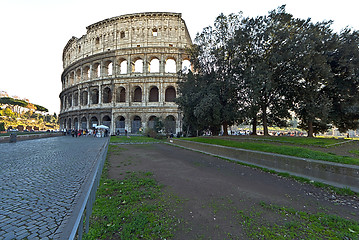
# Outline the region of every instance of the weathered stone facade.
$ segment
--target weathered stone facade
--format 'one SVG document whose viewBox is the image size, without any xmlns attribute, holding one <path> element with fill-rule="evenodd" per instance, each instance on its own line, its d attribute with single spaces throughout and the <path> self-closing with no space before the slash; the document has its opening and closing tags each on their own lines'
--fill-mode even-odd
<svg viewBox="0 0 359 240">
<path fill-rule="evenodd" d="M 153 12 L 124 15 L 104 20 L 87 27 L 87 33 L 80 38 L 72 37 L 68 42 L 63 51 L 63 64 L 64 70 L 61 77 L 62 85 L 62 91 L 59 96 L 61 101 L 60 124 L 60 129 L 90 129 L 96 124 L 101 124 L 109 126 L 112 134 L 118 131 L 138 132 L 140 128 L 145 129 L 153 126 L 155 116 L 166 122 L 167 131 L 175 133 L 181 131 L 181 117 L 177 106 L 173 101 L 176 96 L 178 76 L 177 72 L 189 66 L 189 60 L 184 49 L 192 44 L 185 22 L 179 13 L 171 13 Z"/>
</svg>

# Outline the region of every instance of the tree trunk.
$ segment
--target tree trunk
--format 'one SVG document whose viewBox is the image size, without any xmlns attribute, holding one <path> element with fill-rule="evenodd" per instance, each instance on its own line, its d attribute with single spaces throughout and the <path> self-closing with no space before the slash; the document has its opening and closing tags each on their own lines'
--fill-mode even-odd
<svg viewBox="0 0 359 240">
<path fill-rule="evenodd" d="M 314 122 L 310 121 L 308 123 L 308 136 L 307 137 L 313 138 L 314 137 L 313 134 L 313 123 Z"/>
<path fill-rule="evenodd" d="M 266 111 L 266 107 L 267 106 L 263 105 L 262 110 L 262 116 L 263 128 L 264 134 L 265 136 L 269 136 L 268 128 L 267 117 Z"/>
<path fill-rule="evenodd" d="M 228 126 L 227 122 L 224 122 L 223 125 L 223 136 L 228 136 Z"/>
<path fill-rule="evenodd" d="M 252 131 L 251 135 L 257 135 L 256 130 L 257 132 L 257 117 L 255 116 L 252 121 Z"/>
</svg>

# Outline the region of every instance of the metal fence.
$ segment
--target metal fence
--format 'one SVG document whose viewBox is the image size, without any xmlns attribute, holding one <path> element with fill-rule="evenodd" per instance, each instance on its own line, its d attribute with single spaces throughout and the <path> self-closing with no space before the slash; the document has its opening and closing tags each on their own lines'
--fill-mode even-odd
<svg viewBox="0 0 359 240">
<path fill-rule="evenodd" d="M 100 180 L 107 153 L 108 148 L 109 140 L 108 140 L 101 149 L 98 157 L 99 159 L 96 166 L 93 177 L 92 177 L 89 189 L 86 194 L 85 198 L 83 202 L 76 220 L 69 237 L 69 240 L 77 239 L 81 240 L 84 233 L 88 233 L 89 229 L 89 222 L 92 211 L 92 208 L 96 198 L 96 193 Z"/>
</svg>

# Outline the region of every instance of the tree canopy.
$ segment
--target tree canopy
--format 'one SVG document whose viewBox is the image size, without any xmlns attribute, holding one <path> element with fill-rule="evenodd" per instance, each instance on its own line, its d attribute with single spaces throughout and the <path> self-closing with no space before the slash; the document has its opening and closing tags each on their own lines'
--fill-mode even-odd
<svg viewBox="0 0 359 240">
<path fill-rule="evenodd" d="M 195 72 L 184 75 L 179 84 L 180 95 L 176 101 L 183 112 L 184 120 L 186 127 L 195 131 L 210 130 L 215 133 L 222 125 L 225 135 L 230 124 L 245 122 L 252 122 L 254 135 L 258 123 L 263 125 L 264 134 L 268 136 L 268 126 L 285 126 L 293 113 L 299 119 L 301 128 L 307 130 L 309 138 L 315 133 L 326 131 L 332 124 L 342 131 L 359 128 L 359 32 L 349 29 L 345 29 L 340 33 L 332 33 L 330 21 L 314 23 L 309 19 L 304 20 L 294 17 L 285 11 L 284 5 L 264 16 L 252 17 L 243 17 L 241 13 L 226 16 L 222 14 L 217 17 L 213 27 L 206 27 L 196 38 L 194 44 L 189 51 Z"/>
</svg>

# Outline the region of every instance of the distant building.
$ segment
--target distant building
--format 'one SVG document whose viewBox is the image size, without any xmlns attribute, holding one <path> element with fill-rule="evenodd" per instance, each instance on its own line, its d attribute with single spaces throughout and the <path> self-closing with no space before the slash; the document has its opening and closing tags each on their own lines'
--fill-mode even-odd
<svg viewBox="0 0 359 240">
<path fill-rule="evenodd" d="M 63 51 L 63 65 L 64 69 L 61 77 L 62 85 L 62 90 L 59 97 L 61 102 L 59 119 L 61 129 L 88 129 L 101 124 L 106 125 L 111 128 L 111 133 L 128 131 L 134 133 L 147 128 L 153 128 L 155 119 L 159 118 L 165 121 L 166 131 L 174 133 L 181 131 L 182 125 L 182 117 L 178 108 L 174 101 L 178 92 L 177 87 L 178 71 L 190 68 L 189 57 L 185 51 L 192 43 L 185 23 L 180 13 L 149 12 L 145 13 L 123 15 L 98 22 L 87 27 L 87 33 L 80 38 L 72 37 L 66 45 Z"/>
</svg>

